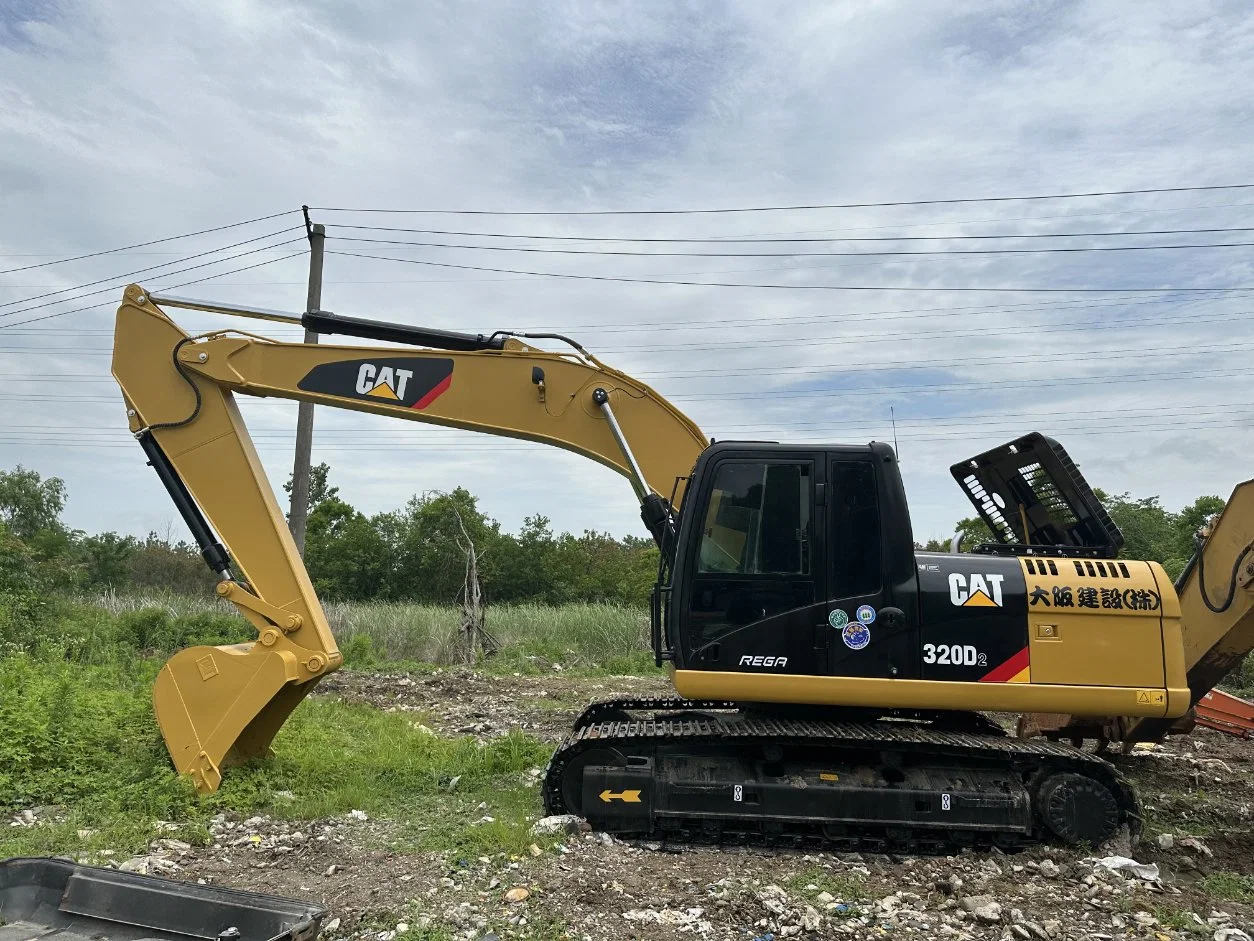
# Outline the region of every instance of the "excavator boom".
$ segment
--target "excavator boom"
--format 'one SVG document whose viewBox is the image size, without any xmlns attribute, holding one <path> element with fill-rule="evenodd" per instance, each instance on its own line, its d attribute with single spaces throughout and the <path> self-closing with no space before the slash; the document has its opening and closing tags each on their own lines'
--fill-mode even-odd
<svg viewBox="0 0 1254 941">
<path fill-rule="evenodd" d="M 669 513 L 662 495 L 682 494 L 682 480 L 707 442 L 699 428 L 647 386 L 604 365 L 578 347 L 566 354 L 542 351 L 509 336 L 475 337 L 314 314 L 313 328 L 441 348 L 379 347 L 291 344 L 226 330 L 192 338 L 177 326 L 141 287 L 131 284 L 117 313 L 112 371 L 122 390 L 130 426 L 219 578 L 218 594 L 234 603 L 258 630 L 258 641 L 240 646 L 189 648 L 178 653 L 163 667 L 153 692 L 156 715 L 176 767 L 205 792 L 218 788 L 222 767 L 266 754 L 279 727 L 321 678 L 342 665 L 342 658 L 235 402 L 234 393 L 279 397 L 552 444 L 588 457 L 630 478 L 655 533 L 664 539 Z M 248 315 L 249 309 L 176 301 L 180 305 Z M 301 321 L 271 312 L 252 311 L 262 319 Z"/>
</svg>

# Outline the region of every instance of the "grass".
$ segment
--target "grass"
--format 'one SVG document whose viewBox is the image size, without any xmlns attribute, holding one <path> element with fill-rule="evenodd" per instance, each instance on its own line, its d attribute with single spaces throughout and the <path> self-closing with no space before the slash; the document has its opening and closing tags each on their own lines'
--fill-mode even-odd
<svg viewBox="0 0 1254 941">
<path fill-rule="evenodd" d="M 1234 902 L 1254 903 L 1254 877 L 1226 871 L 1220 871 L 1206 876 L 1196 884 L 1200 890 L 1211 896 Z"/>
<path fill-rule="evenodd" d="M 1194 919 L 1191 914 L 1184 910 L 1166 906 L 1157 906 L 1153 908 L 1152 913 L 1159 923 L 1160 927 L 1178 931 L 1204 933 L 1203 931 Z"/>
<path fill-rule="evenodd" d="M 793 892 L 803 895 L 812 901 L 819 893 L 826 892 L 832 895 L 837 902 L 855 902 L 867 897 L 862 876 L 857 873 L 838 873 L 815 865 L 802 870 L 787 880 L 787 885 Z"/>
<path fill-rule="evenodd" d="M 550 673 L 553 664 L 585 673 L 642 674 L 654 669 L 649 643 L 648 616 L 644 610 L 607 604 L 574 604 L 557 607 L 524 604 L 488 608 L 486 626 L 502 648 L 479 666 L 493 672 Z M 325 604 L 328 621 L 350 668 L 429 664 L 448 666 L 459 662 L 456 645 L 458 614 L 453 607 L 398 602 L 342 603 Z M 162 611 L 170 621 L 230 617 L 235 614 L 230 604 L 215 597 L 191 597 L 169 593 L 136 595 L 105 595 L 92 600 L 91 606 L 113 617 L 134 617 L 146 612 Z M 240 619 L 241 628 L 251 636 L 251 628 Z"/>
<path fill-rule="evenodd" d="M 527 818 L 541 812 L 537 789 L 524 784 L 522 771 L 546 764 L 551 747 L 519 733 L 482 743 L 472 738 L 445 738 L 419 730 L 412 716 L 332 701 L 308 701 L 288 721 L 275 742 L 275 757 L 261 765 L 234 769 L 217 794 L 201 799 L 173 773 L 151 713 L 149 689 L 156 662 L 140 662 L 130 667 L 77 665 L 18 654 L 6 658 L 0 671 L 0 728 L 0 808 L 42 807 L 39 817 L 48 823 L 33 827 L 0 827 L 0 857 L 64 853 L 85 854 L 107 847 L 121 854 L 140 852 L 155 835 L 154 821 L 169 821 L 179 826 L 178 837 L 198 844 L 208 840 L 207 818 L 224 809 L 285 819 L 317 819 L 363 809 L 373 817 L 431 821 L 431 828 L 406 835 L 415 847 L 464 853 L 524 851 L 531 841 Z M 485 813 L 497 818 L 492 825 L 466 826 Z M 295 799 L 275 798 L 278 791 L 290 791 Z M 486 812 L 472 810 L 483 800 L 490 805 Z"/>
<path fill-rule="evenodd" d="M 541 811 L 538 789 L 521 772 L 546 765 L 552 747 L 520 733 L 482 743 L 472 738 L 445 738 L 420 729 L 419 717 L 331 700 L 307 700 L 287 722 L 274 743 L 275 756 L 261 765 L 233 769 L 217 794 L 201 799 L 173 772 L 151 710 L 151 687 L 162 660 L 183 646 L 240 642 L 256 636 L 251 626 L 217 598 L 162 594 L 139 596 L 108 595 L 92 601 L 48 598 L 33 616 L 24 608 L 0 605 L 0 778 L 0 856 L 67 854 L 86 857 L 107 848 L 121 855 L 144 851 L 162 820 L 179 829 L 161 833 L 201 845 L 209 839 L 208 818 L 222 810 L 300 820 L 333 817 L 354 809 L 399 822 L 388 838 L 401 851 L 433 850 L 471 856 L 493 853 L 525 854 L 534 840 L 528 825 Z M 585 674 L 651 671 L 646 617 L 637 610 L 605 605 L 575 605 L 558 608 L 522 605 L 490 610 L 488 628 L 503 647 L 479 667 L 498 672 L 552 673 L 554 664 Z M 412 604 L 331 604 L 327 613 L 351 669 L 432 669 L 455 662 L 456 613 L 451 609 Z M 8 827 L 5 811 L 40 807 L 36 827 Z M 275 799 L 276 792 L 292 792 L 294 799 Z"/>
<path fill-rule="evenodd" d="M 254 638 L 256 632 L 223 601 L 169 594 L 101 597 L 93 603 L 61 598 L 47 599 L 35 613 L 0 603 L 0 779 L 0 856 L 140 852 L 155 835 L 155 821 L 177 824 L 176 837 L 196 844 L 208 840 L 208 818 L 222 810 L 292 819 L 321 819 L 356 809 L 402 822 L 395 836 L 396 848 L 480 855 L 490 852 L 526 853 L 533 840 L 528 824 L 541 810 L 537 787 L 524 783 L 523 770 L 546 765 L 552 747 L 518 733 L 482 744 L 471 738 L 449 739 L 420 730 L 415 716 L 329 700 L 309 700 L 287 721 L 275 742 L 275 757 L 262 765 L 233 769 L 217 794 L 201 799 L 172 770 L 151 710 L 151 688 L 161 662 L 174 651 L 191 645 L 233 643 Z M 488 626 L 503 648 L 479 667 L 499 672 L 552 673 L 554 664 L 582 673 L 651 671 L 646 618 L 636 610 L 604 605 L 577 605 L 555 608 L 523 605 L 490 611 Z M 409 604 L 330 605 L 328 615 L 352 669 L 431 669 L 452 662 L 457 617 L 451 609 Z M 41 807 L 37 827 L 6 827 L 5 809 Z M 274 799 L 279 791 L 295 794 L 295 800 Z"/>
</svg>

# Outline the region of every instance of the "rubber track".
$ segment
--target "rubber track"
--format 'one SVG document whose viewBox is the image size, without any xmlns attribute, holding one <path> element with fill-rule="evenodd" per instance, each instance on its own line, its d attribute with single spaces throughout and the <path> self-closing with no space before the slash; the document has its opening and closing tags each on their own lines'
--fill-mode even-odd
<svg viewBox="0 0 1254 941">
<path fill-rule="evenodd" d="M 1140 830 L 1140 805 L 1132 788 L 1114 766 L 1099 757 L 1061 743 L 929 728 L 925 725 L 894 722 L 777 718 L 738 713 L 709 719 L 656 717 L 626 720 L 597 721 L 599 717 L 618 711 L 668 711 L 737 710 L 735 703 L 659 698 L 606 701 L 588 706 L 576 721 L 574 728 L 553 754 L 545 779 L 544 798 L 547 814 L 569 813 L 562 796 L 561 780 L 568 761 L 587 748 L 613 746 L 656 748 L 679 743 L 734 743 L 738 749 L 758 744 L 830 745 L 836 752 L 845 747 L 905 751 L 951 762 L 969 759 L 982 762 L 994 757 L 1038 780 L 1044 773 L 1073 772 L 1097 779 L 1113 791 L 1134 834 Z M 938 840 L 934 831 L 913 833 L 902 827 L 891 837 L 875 835 L 864 838 L 828 839 L 817 829 L 803 837 L 793 834 L 787 840 L 838 846 L 843 849 L 928 848 L 947 852 L 965 844 Z M 747 819 L 745 828 L 709 833 L 698 818 L 687 822 L 679 830 L 656 828 L 652 833 L 634 835 L 643 838 L 666 839 L 683 838 L 702 842 L 779 843 L 760 831 L 758 819 Z M 1004 845 L 1025 842 L 1021 835 L 1007 833 Z"/>
</svg>

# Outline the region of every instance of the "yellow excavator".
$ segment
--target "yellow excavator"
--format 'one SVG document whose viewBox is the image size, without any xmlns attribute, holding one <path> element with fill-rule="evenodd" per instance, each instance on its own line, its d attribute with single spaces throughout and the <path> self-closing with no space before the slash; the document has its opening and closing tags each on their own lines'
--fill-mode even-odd
<svg viewBox="0 0 1254 941">
<path fill-rule="evenodd" d="M 1061 742 L 1007 735 L 985 712 L 1065 716 L 1067 729 L 1115 728 L 1123 742 L 1160 738 L 1254 646 L 1254 480 L 1239 485 L 1176 585 L 1157 562 L 1118 559 L 1122 536 L 1059 443 L 1035 432 L 957 464 L 950 469 L 997 541 L 949 554 L 916 552 L 896 453 L 886 444 L 845 445 L 713 440 L 649 386 L 606 365 L 577 342 L 556 334 L 463 334 L 313 311 L 301 315 L 152 294 L 131 284 L 117 313 L 112 372 L 122 390 L 129 426 L 219 580 L 217 588 L 258 630 L 254 643 L 181 650 L 164 665 L 154 687 L 154 710 L 175 767 L 205 793 L 217 789 L 227 766 L 264 757 L 289 713 L 343 660 L 235 402 L 235 395 L 272 396 L 550 444 L 584 455 L 627 477 L 661 558 L 652 604 L 652 645 L 658 666 L 667 665 L 678 697 L 625 699 L 589 705 L 552 756 L 542 788 L 547 811 L 579 813 L 601 830 L 657 838 L 929 850 L 992 845 L 1011 848 L 1042 840 L 1100 843 L 1123 826 L 1139 829 L 1137 797 L 1111 761 Z M 229 329 L 190 337 L 165 313 L 166 308 L 195 309 L 283 323 L 391 346 L 288 343 Z"/>
</svg>

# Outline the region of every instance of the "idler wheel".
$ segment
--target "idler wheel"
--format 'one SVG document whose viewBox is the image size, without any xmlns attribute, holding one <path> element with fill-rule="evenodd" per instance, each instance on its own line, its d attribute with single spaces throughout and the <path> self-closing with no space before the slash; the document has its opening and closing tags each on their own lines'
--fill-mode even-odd
<svg viewBox="0 0 1254 941">
<path fill-rule="evenodd" d="M 1058 773 L 1045 780 L 1038 791 L 1038 811 L 1047 828 L 1063 842 L 1074 845 L 1083 842 L 1095 847 L 1114 835 L 1120 821 L 1120 809 L 1114 794 L 1102 783 L 1092 778 L 1074 773 Z"/>
</svg>

